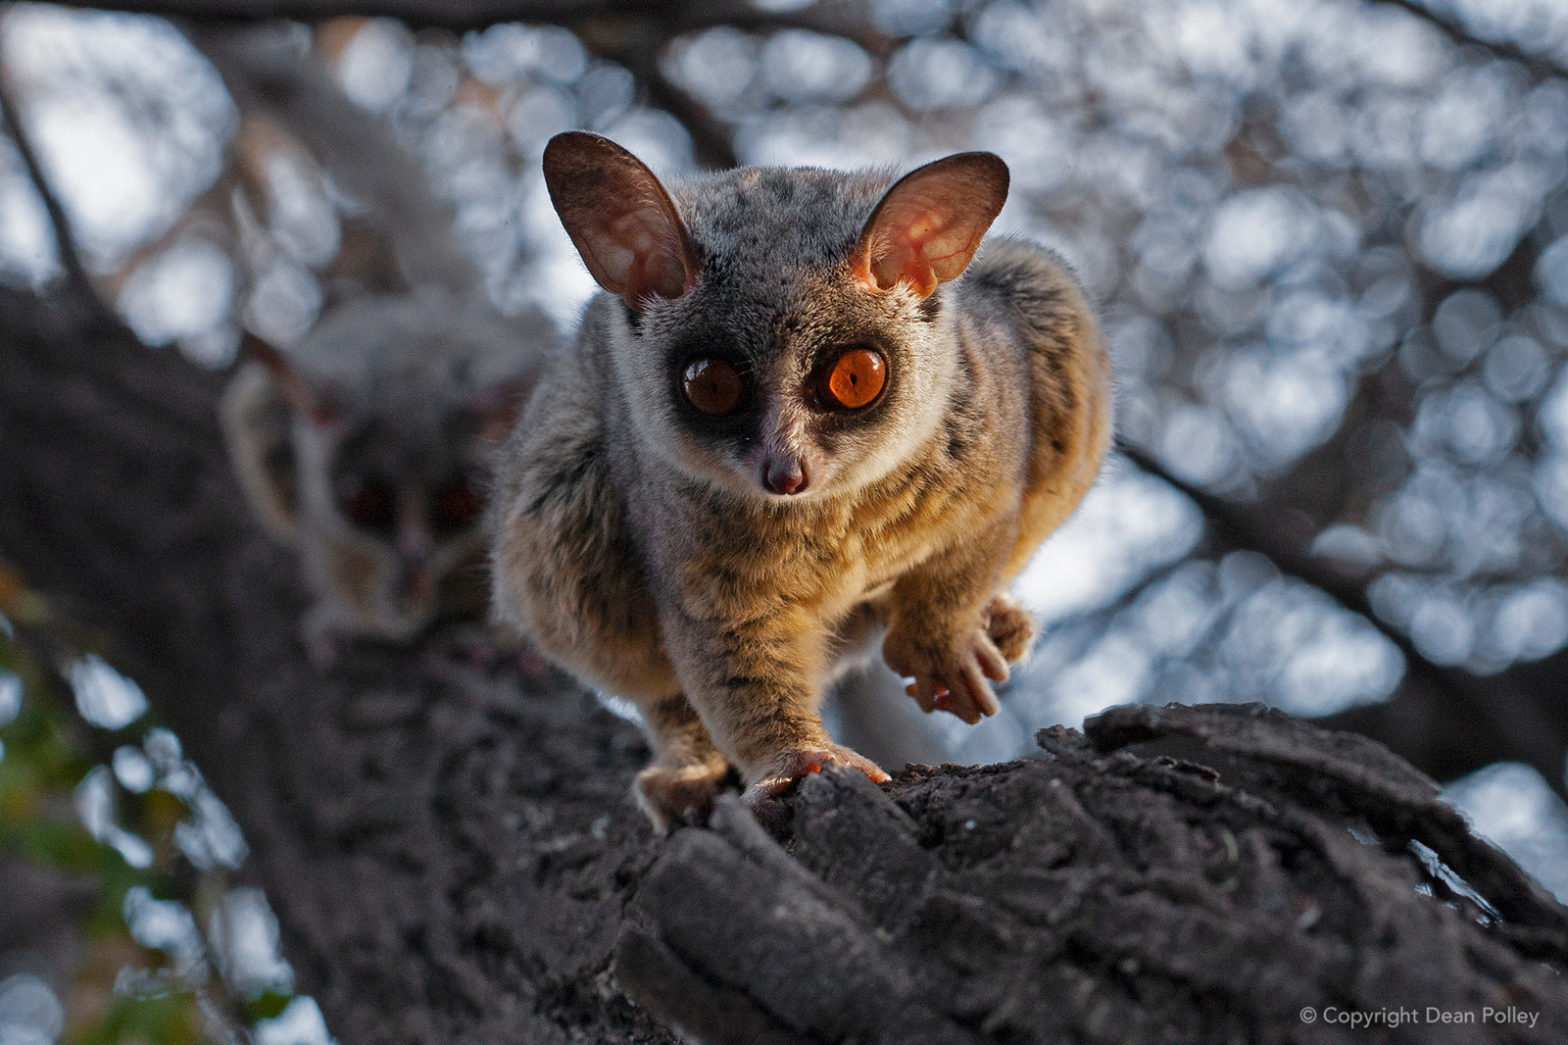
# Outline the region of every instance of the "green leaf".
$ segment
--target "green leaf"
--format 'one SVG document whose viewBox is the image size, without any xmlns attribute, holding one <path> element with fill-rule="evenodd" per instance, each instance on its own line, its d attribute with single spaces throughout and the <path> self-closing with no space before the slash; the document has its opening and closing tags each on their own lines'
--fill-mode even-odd
<svg viewBox="0 0 1568 1045">
<path fill-rule="evenodd" d="M 251 1023 L 266 1019 L 271 1019 L 281 1015 L 293 999 L 293 995 L 266 991 L 245 1003 L 245 1011 Z"/>
</svg>

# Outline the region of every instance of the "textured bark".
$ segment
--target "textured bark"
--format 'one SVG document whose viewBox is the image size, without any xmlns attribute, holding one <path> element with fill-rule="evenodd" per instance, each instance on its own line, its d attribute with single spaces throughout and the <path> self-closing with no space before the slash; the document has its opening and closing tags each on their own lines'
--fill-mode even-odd
<svg viewBox="0 0 1568 1045">
<path fill-rule="evenodd" d="M 1249 709 L 1117 709 L 1092 721 L 1086 733 L 1042 732 L 1045 757 L 1001 766 L 913 768 L 884 791 L 856 775 L 810 777 L 789 802 L 763 812 L 772 833 L 730 801 L 707 828 L 654 839 L 626 796 L 644 749 L 636 731 L 550 671 L 476 667 L 443 650 L 358 646 L 327 676 L 312 670 L 294 634 L 301 596 L 288 558 L 254 532 L 220 454 L 211 411 L 221 378 L 139 345 L 88 307 L 0 292 L 0 548 L 65 614 L 101 630 L 114 661 L 139 680 L 245 828 L 253 852 L 245 869 L 272 897 L 302 989 L 317 996 L 342 1042 L 672 1042 L 679 1026 L 710 1042 L 1367 1041 L 1364 1029 L 1300 1022 L 1297 1010 L 1509 1007 L 1540 1014 L 1535 1024 L 1395 1027 L 1387 1041 L 1559 1041 L 1568 1030 L 1568 915 L 1436 800 L 1432 784 L 1373 743 Z"/>
<path fill-rule="evenodd" d="M 1122 708 L 1089 720 L 1085 735 L 1057 728 L 1040 733 L 1047 758 L 989 767 L 906 772 L 886 793 L 852 773 L 807 779 L 775 846 L 743 809 L 725 807 L 711 831 L 678 834 L 645 878 L 618 953 L 618 975 L 649 1007 L 715 1041 L 1172 1042 L 1554 1041 L 1568 1028 L 1568 994 L 1557 971 L 1568 956 L 1566 914 L 1438 802 L 1432 784 L 1372 742 L 1284 719 L 1259 707 Z M 1333 1021 L 1332 1012 L 1475 1012 L 1509 1005 L 1540 1016 L 1532 1028 L 1433 1025 L 1424 1018 L 1381 1039 Z M 1497 908 L 1489 912 L 1417 866 L 1410 853 L 1419 845 L 1466 879 Z M 723 904 L 692 904 L 693 895 L 723 895 Z M 1300 1015 L 1308 1007 L 1324 1020 L 1310 1025 Z"/>
</svg>

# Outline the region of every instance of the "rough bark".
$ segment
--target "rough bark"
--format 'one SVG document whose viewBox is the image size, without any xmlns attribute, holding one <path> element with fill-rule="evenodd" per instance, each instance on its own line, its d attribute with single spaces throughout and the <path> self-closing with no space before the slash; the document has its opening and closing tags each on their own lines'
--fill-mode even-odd
<svg viewBox="0 0 1568 1045">
<path fill-rule="evenodd" d="M 644 751 L 636 731 L 551 672 L 474 666 L 436 648 L 356 647 L 326 676 L 310 667 L 293 628 L 302 600 L 290 561 L 253 529 L 220 454 L 211 409 L 222 378 L 145 347 L 77 302 L 0 291 L 0 550 L 66 614 L 102 631 L 114 661 L 139 680 L 245 828 L 253 853 L 245 869 L 272 897 L 302 989 L 317 996 L 342 1042 L 674 1042 L 676 1025 L 712 1042 L 1364 1041 L 1365 1031 L 1299 1020 L 1298 1009 L 1514 1008 L 1540 1014 L 1535 1025 L 1414 1025 L 1389 1031 L 1390 1041 L 1556 1041 L 1568 1030 L 1568 915 L 1435 800 L 1431 784 L 1374 744 L 1254 711 L 1126 709 L 1100 716 L 1086 733 L 1046 731 L 1044 757 L 997 767 L 913 769 L 884 791 L 857 777 L 815 776 L 761 825 L 729 803 L 712 826 L 654 839 L 625 796 Z M 1464 878 L 1488 907 L 1463 894 L 1435 861 Z"/>
<path fill-rule="evenodd" d="M 1254 707 L 1118 708 L 1088 721 L 1085 735 L 1055 727 L 1039 735 L 1048 757 L 998 766 L 910 770 L 885 792 L 851 773 L 808 779 L 796 799 L 779 848 L 738 805 L 723 809 L 713 831 L 678 834 L 646 875 L 618 950 L 618 975 L 648 1007 L 716 1042 L 1216 1042 L 1367 1041 L 1369 1031 L 1333 1022 L 1338 1012 L 1415 1011 L 1424 1018 L 1379 1040 L 1437 1042 L 1553 1040 L 1568 1019 L 1568 994 L 1546 965 L 1568 958 L 1565 913 L 1468 831 L 1427 780 L 1364 738 L 1332 734 Z M 1479 1012 L 1499 999 L 1542 1017 L 1529 1029 L 1432 1024 L 1426 1011 Z M 1421 845 L 1505 910 L 1487 911 L 1417 866 L 1410 853 Z M 692 904 L 691 897 L 716 895 L 723 904 Z"/>
</svg>

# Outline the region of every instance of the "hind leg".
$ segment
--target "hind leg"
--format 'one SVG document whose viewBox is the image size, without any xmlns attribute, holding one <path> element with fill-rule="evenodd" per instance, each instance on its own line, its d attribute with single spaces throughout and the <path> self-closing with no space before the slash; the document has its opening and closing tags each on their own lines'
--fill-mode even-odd
<svg viewBox="0 0 1568 1045">
<path fill-rule="evenodd" d="M 642 705 L 642 711 L 656 754 L 652 763 L 637 775 L 634 789 L 639 805 L 661 833 L 675 823 L 697 823 L 706 819 L 719 792 L 736 778 L 726 758 L 717 750 L 698 716 L 684 697 L 679 694 Z"/>
</svg>

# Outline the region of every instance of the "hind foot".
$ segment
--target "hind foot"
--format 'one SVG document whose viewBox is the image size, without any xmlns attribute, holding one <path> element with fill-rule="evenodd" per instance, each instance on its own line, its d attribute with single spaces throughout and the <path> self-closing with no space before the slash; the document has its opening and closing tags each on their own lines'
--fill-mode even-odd
<svg viewBox="0 0 1568 1045">
<path fill-rule="evenodd" d="M 987 634 L 1003 658 L 1010 663 L 1017 663 L 1027 655 L 1037 634 L 1037 626 L 1033 618 L 1017 601 L 1006 595 L 996 595 L 981 612 Z"/>
</svg>

